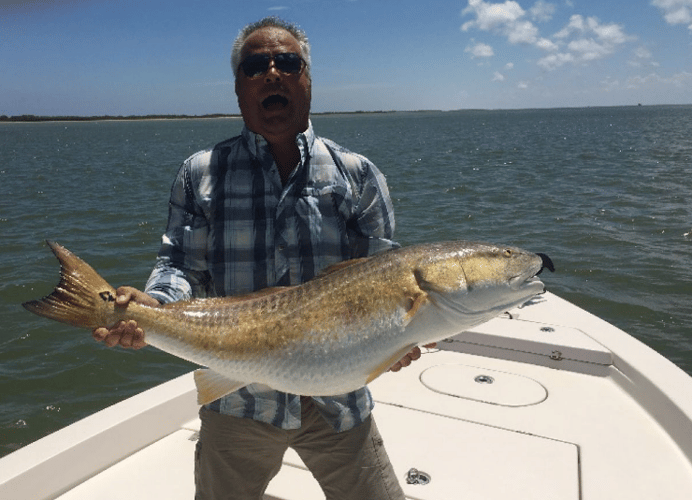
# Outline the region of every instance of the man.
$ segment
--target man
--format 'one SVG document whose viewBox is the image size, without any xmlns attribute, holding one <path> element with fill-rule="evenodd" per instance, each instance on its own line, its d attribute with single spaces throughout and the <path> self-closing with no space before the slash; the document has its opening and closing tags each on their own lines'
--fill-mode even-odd
<svg viewBox="0 0 692 500">
<path fill-rule="evenodd" d="M 157 262 L 144 293 L 128 286 L 118 289 L 117 303 L 124 306 L 131 300 L 150 305 L 203 296 L 222 296 L 250 292 L 270 286 L 294 285 L 307 281 L 327 266 L 343 260 L 370 255 L 396 246 L 391 239 L 394 227 L 392 207 L 384 177 L 368 160 L 314 135 L 309 118 L 311 99 L 310 48 L 305 33 L 277 18 L 267 18 L 243 29 L 235 41 L 232 58 L 237 99 L 246 126 L 241 135 L 190 157 L 182 166 L 172 188 L 168 225 Z M 373 403 L 367 387 L 345 395 L 309 398 L 277 392 L 263 385 L 252 384 L 200 409 L 202 423 L 195 461 L 196 498 L 261 499 L 269 481 L 278 472 L 286 447 L 294 448 L 318 480 L 328 499 L 403 499 L 403 495 L 371 415 Z M 143 331 L 132 321 L 93 331 L 94 339 L 137 349 L 145 345 Z M 391 368 L 394 372 L 421 356 L 417 348 Z"/>
</svg>

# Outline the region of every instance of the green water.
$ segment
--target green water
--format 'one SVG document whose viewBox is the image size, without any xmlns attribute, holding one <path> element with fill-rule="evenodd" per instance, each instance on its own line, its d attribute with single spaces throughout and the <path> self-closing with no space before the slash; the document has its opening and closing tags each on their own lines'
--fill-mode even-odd
<svg viewBox="0 0 692 500">
<path fill-rule="evenodd" d="M 397 215 L 397 239 L 403 244 L 460 238 L 511 244 L 551 255 L 559 271 L 544 278 L 548 289 L 625 330 L 692 374 L 692 270 L 692 140 L 692 106 L 410 113 L 317 116 L 312 119 L 316 132 L 372 159 L 387 176 Z M 192 153 L 238 133 L 242 123 L 237 119 L 175 121 L 0 124 L 0 456 L 119 400 L 191 369 L 191 365 L 151 348 L 136 352 L 103 348 L 85 332 L 31 315 L 19 305 L 49 293 L 57 281 L 58 263 L 42 241 L 56 239 L 95 267 L 111 284 L 143 287 L 155 257 L 166 220 L 169 188 L 180 163 Z"/>
</svg>

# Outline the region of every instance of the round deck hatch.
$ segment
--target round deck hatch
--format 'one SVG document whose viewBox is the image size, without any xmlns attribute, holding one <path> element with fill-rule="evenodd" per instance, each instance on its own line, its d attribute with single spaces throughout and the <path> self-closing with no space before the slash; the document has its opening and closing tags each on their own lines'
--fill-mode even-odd
<svg viewBox="0 0 692 500">
<path fill-rule="evenodd" d="M 524 376 L 478 367 L 456 364 L 432 366 L 421 373 L 420 379 L 424 386 L 435 392 L 446 395 L 496 405 L 515 407 L 533 405 L 543 402 L 547 398 L 548 392 L 539 382 Z"/>
</svg>

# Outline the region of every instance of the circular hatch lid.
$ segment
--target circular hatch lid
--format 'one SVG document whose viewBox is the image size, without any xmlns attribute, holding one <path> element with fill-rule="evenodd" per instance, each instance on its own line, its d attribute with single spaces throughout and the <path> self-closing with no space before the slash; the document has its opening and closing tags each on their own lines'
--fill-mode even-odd
<svg viewBox="0 0 692 500">
<path fill-rule="evenodd" d="M 430 367 L 421 373 L 420 379 L 425 387 L 435 392 L 451 396 L 490 404 L 514 407 L 534 405 L 543 402 L 548 396 L 547 390 L 539 382 L 524 376 L 479 367 L 457 364 L 447 364 Z"/>
</svg>

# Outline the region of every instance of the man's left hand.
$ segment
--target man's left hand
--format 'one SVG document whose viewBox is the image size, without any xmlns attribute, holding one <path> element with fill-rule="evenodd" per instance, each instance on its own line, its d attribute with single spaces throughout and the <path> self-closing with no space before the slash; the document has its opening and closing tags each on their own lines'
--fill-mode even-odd
<svg viewBox="0 0 692 500">
<path fill-rule="evenodd" d="M 421 351 L 419 347 L 416 347 L 411 351 L 399 361 L 390 368 L 389 371 L 398 372 L 401 368 L 409 366 L 412 362 L 419 359 L 422 355 Z M 428 348 L 432 348 L 436 347 L 436 343 L 433 343 L 424 345 L 424 347 Z"/>
</svg>

